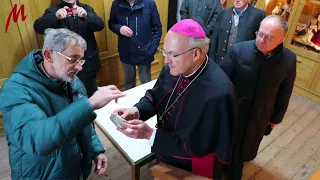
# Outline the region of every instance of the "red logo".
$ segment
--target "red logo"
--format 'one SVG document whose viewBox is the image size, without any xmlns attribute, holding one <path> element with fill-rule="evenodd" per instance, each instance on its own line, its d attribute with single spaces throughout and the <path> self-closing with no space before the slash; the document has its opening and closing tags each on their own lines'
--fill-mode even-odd
<svg viewBox="0 0 320 180">
<path fill-rule="evenodd" d="M 15 4 L 9 15 L 7 19 L 5 31 L 6 34 L 10 23 L 11 18 L 13 18 L 13 20 L 16 24 L 17 23 L 19 16 L 20 15 L 21 15 L 22 21 L 26 21 L 25 20 L 27 16 L 27 15 L 24 14 L 25 10 L 24 12 L 24 5 L 21 5 L 21 6 L 18 11 L 17 13 L 17 4 Z"/>
</svg>

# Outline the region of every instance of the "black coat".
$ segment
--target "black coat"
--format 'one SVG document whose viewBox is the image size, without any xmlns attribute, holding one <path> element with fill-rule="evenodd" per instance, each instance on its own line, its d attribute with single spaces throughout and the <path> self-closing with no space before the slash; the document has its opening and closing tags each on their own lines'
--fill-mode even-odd
<svg viewBox="0 0 320 180">
<path fill-rule="evenodd" d="M 215 25 L 218 14 L 220 13 L 222 9 L 222 4 L 221 6 L 220 0 L 200 0 L 202 1 L 196 0 L 183 0 L 180 10 L 181 19 L 193 19 L 199 23 L 202 27 L 207 37 L 211 37 L 213 30 L 216 26 Z"/>
<path fill-rule="evenodd" d="M 227 74 L 235 86 L 238 100 L 238 119 L 236 137 L 236 146 L 241 147 L 241 153 L 240 158 L 244 161 L 249 161 L 255 158 L 261 141 L 269 123 L 276 124 L 281 123 L 287 108 L 292 91 L 296 75 L 296 55 L 281 44 L 274 51 L 272 55 L 266 56 L 256 49 L 255 40 L 234 44 L 228 51 L 225 59 L 220 66 Z"/>
<path fill-rule="evenodd" d="M 233 7 L 225 9 L 218 15 L 213 33 L 212 34 L 209 54 L 212 59 L 218 64 L 222 61 L 227 51 L 228 47 L 229 38 L 230 32 L 232 25 Z M 237 32 L 236 43 L 255 39 L 255 33 L 259 28 L 261 22 L 265 16 L 265 12 L 259 9 L 257 9 L 249 5 L 243 15 L 239 17 L 238 31 Z"/>
<path fill-rule="evenodd" d="M 94 34 L 94 32 L 102 30 L 104 27 L 104 23 L 102 19 L 94 12 L 93 8 L 88 5 L 80 3 L 77 3 L 77 5 L 85 9 L 88 15 L 88 19 L 86 20 L 77 16 L 71 16 L 61 20 L 57 20 L 56 15 L 55 15 L 58 10 L 64 6 L 63 3 L 57 5 L 46 9 L 44 14 L 34 22 L 34 28 L 36 32 L 40 34 L 44 34 L 44 30 L 48 28 L 66 28 L 82 36 L 86 40 L 87 44 L 87 49 L 85 52 L 84 58 L 86 61 L 83 66 L 83 70 L 78 73 L 79 79 L 84 79 L 89 76 L 95 74 L 100 70 L 101 66 L 99 55 L 99 51 Z"/>
<path fill-rule="evenodd" d="M 147 91 L 146 96 L 142 98 L 135 106 L 139 109 L 140 119 L 146 120 L 156 114 L 158 119 L 156 136 L 152 148 L 152 152 L 155 152 L 158 160 L 195 173 L 204 176 L 212 178 L 214 173 L 216 180 L 221 169 L 221 164 L 230 162 L 230 154 L 231 136 L 236 119 L 236 102 L 233 85 L 224 72 L 213 61 L 209 59 L 207 64 L 204 68 L 200 68 L 195 74 L 190 77 L 181 77 L 179 83 L 177 82 L 178 78 L 170 75 L 168 65 L 164 67 L 153 89 Z M 176 83 L 177 87 L 174 92 L 168 106 L 168 110 L 164 115 L 163 113 L 167 103 Z M 177 101 L 174 101 L 189 84 L 190 85 Z M 163 114 L 162 122 L 159 117 Z M 196 79 L 194 77 L 201 73 Z M 194 78 L 195 80 L 191 83 Z"/>
<path fill-rule="evenodd" d="M 170 0 L 168 4 L 168 17 L 167 30 L 169 30 L 176 22 L 177 24 L 177 14 L 178 0 Z"/>
</svg>

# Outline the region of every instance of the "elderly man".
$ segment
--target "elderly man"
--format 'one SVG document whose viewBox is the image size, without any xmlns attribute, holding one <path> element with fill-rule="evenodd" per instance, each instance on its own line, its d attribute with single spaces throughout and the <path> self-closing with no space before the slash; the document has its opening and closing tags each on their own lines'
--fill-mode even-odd
<svg viewBox="0 0 320 180">
<path fill-rule="evenodd" d="M 233 45 L 227 53 L 226 58 L 221 64 L 222 68 L 230 78 L 235 86 L 238 98 L 238 121 L 236 131 L 236 136 L 235 145 L 233 151 L 233 158 L 229 170 L 229 179 L 241 180 L 243 163 L 252 160 L 256 157 L 259 145 L 264 135 L 269 134 L 273 127 L 281 122 L 285 114 L 292 91 L 296 75 L 296 55 L 292 52 L 283 46 L 283 42 L 287 29 L 287 22 L 279 16 L 275 15 L 267 16 L 262 22 L 259 29 L 256 33 L 256 40 L 248 41 Z"/>
<path fill-rule="evenodd" d="M 82 59 L 86 48 L 86 42 L 81 36 L 67 29 L 46 29 L 43 50 L 34 50 L 26 56 L 14 70 L 12 74 L 7 81 L 3 84 L 0 94 L 0 110 L 2 111 L 4 119 L 4 128 L 9 148 L 9 156 L 12 175 L 12 179 L 67 179 L 73 180 L 86 179 L 91 171 L 92 159 L 96 165 L 95 172 L 100 175 L 104 174 L 107 167 L 107 160 L 104 154 L 104 149 L 99 140 L 92 126 L 92 121 L 95 119 L 96 115 L 93 111 L 102 107 L 113 100 L 125 95 L 114 86 L 101 87 L 88 99 L 84 86 L 80 80 L 76 77 L 77 73 L 82 70 L 82 66 L 86 61 Z"/>
<path fill-rule="evenodd" d="M 216 24 L 216 28 L 214 28 L 212 35 L 209 56 L 218 64 L 220 64 L 224 57 L 226 53 L 228 48 L 230 48 L 233 44 L 249 40 L 255 39 L 255 33 L 259 28 L 260 23 L 265 16 L 265 12 L 261 10 L 248 5 L 248 0 L 233 0 L 234 7 L 228 8 L 223 10 L 218 16 Z"/>
<path fill-rule="evenodd" d="M 44 34 L 45 29 L 50 28 L 67 28 L 80 35 L 85 39 L 88 45 L 86 51 L 84 55 L 84 59 L 89 60 L 83 66 L 83 70 L 79 72 L 78 76 L 84 84 L 86 88 L 88 96 L 89 98 L 97 90 L 96 73 L 100 70 L 101 66 L 99 54 L 99 50 L 97 44 L 94 34 L 94 32 L 101 31 L 104 27 L 104 23 L 102 19 L 97 15 L 92 7 L 86 4 L 80 3 L 79 0 L 61 0 L 61 3 L 53 6 L 45 10 L 45 13 L 34 22 L 34 28 L 36 32 L 40 34 Z"/>
<path fill-rule="evenodd" d="M 180 21 L 171 28 L 165 37 L 163 53 L 166 65 L 163 69 L 154 87 L 146 92 L 146 94 L 133 108 L 125 109 L 119 109 L 115 111 L 125 119 L 130 120 L 123 123 L 123 129 L 118 130 L 131 138 L 149 139 L 152 146 L 152 152 L 156 153 L 157 157 L 157 162 L 161 161 L 205 177 L 217 179 L 221 179 L 222 164 L 230 161 L 230 154 L 229 150 L 232 139 L 232 128 L 234 125 L 236 117 L 236 111 L 235 96 L 232 83 L 218 65 L 217 65 L 205 55 L 208 51 L 209 41 L 200 25 L 194 20 L 189 19 Z M 144 121 L 157 114 L 157 130 L 152 129 Z"/>
<path fill-rule="evenodd" d="M 215 23 L 218 15 L 221 11 L 223 9 L 220 0 L 199 0 L 201 1 L 195 0 L 183 0 L 180 10 L 181 19 L 186 19 L 191 18 L 198 22 L 202 27 L 205 32 L 206 36 L 210 38 L 212 34 L 213 31 L 216 27 Z"/>
</svg>

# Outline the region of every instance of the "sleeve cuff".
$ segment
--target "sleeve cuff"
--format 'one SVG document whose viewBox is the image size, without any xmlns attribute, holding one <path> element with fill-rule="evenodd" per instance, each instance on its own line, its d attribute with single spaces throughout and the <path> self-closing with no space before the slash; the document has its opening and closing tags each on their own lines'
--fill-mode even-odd
<svg viewBox="0 0 320 180">
<path fill-rule="evenodd" d="M 89 20 L 92 15 L 91 12 L 87 12 L 87 17 L 83 19 L 86 21 L 90 21 Z"/>
<path fill-rule="evenodd" d="M 273 128 L 279 124 L 270 123 L 269 121 L 269 123 L 271 127 L 272 128 Z"/>
<path fill-rule="evenodd" d="M 158 130 L 154 129 L 152 134 L 148 142 L 149 145 L 152 146 L 153 146 L 155 138 L 155 136 L 157 131 Z"/>
<path fill-rule="evenodd" d="M 134 108 L 137 110 L 137 114 L 135 115 L 135 119 L 139 119 L 140 117 L 139 109 L 138 108 L 134 106 L 133 108 Z"/>
</svg>

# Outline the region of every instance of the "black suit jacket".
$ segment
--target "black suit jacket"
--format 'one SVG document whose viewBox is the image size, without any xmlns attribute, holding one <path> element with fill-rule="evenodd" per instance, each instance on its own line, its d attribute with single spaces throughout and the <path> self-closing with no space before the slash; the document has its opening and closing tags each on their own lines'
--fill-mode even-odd
<svg viewBox="0 0 320 180">
<path fill-rule="evenodd" d="M 180 10 L 181 19 L 193 19 L 199 23 L 202 27 L 205 32 L 207 37 L 211 37 L 213 30 L 216 26 L 215 25 L 216 19 L 218 15 L 221 11 L 222 10 L 222 6 L 220 2 L 220 0 L 204 0 L 200 1 L 196 0 L 183 0 Z"/>
<path fill-rule="evenodd" d="M 209 56 L 218 64 L 222 61 L 227 51 L 230 32 L 232 25 L 233 7 L 224 9 L 218 16 L 214 30 L 212 34 Z M 265 12 L 259 9 L 257 9 L 249 5 L 247 9 L 239 19 L 238 30 L 237 32 L 236 43 L 255 39 L 255 32 L 259 29 L 260 23 L 265 17 Z"/>
</svg>

